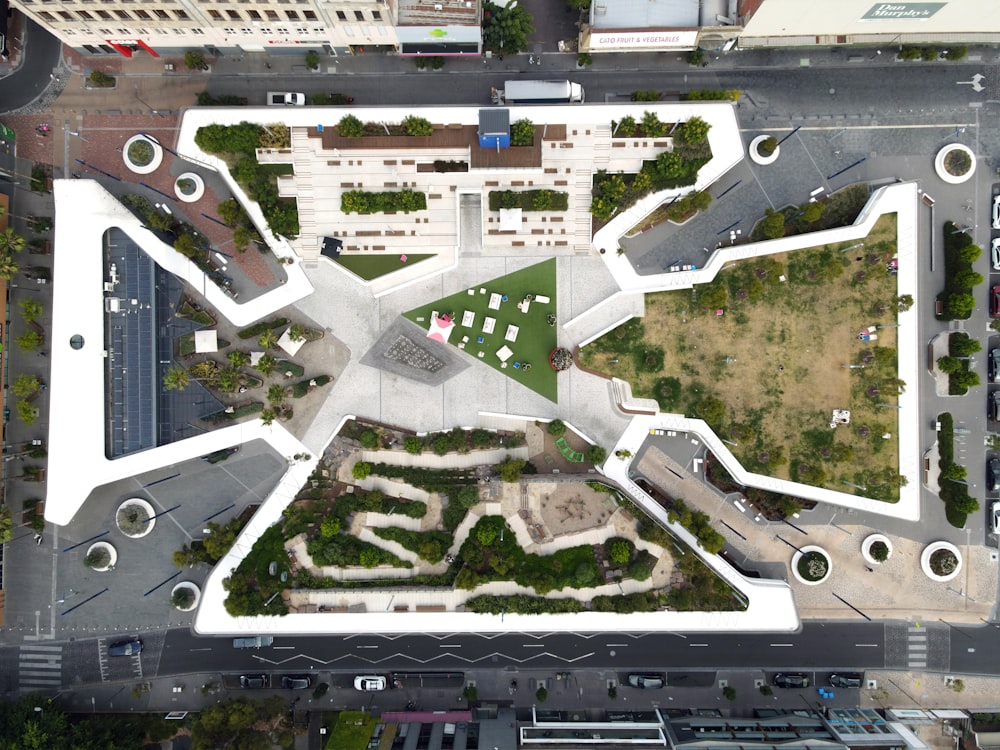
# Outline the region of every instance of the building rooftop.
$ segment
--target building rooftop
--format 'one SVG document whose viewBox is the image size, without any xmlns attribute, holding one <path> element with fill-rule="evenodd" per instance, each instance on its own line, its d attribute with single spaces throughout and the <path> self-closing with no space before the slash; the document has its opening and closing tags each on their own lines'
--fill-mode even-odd
<svg viewBox="0 0 1000 750">
<path fill-rule="evenodd" d="M 700 0 L 594 0 L 591 15 L 591 25 L 596 29 L 625 29 L 634 30 L 664 28 L 679 28 L 696 27 L 700 25 Z"/>
</svg>

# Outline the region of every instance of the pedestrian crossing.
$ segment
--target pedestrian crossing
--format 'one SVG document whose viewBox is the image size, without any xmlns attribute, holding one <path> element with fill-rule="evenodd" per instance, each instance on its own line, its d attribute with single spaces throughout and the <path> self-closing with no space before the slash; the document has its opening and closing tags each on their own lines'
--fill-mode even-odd
<svg viewBox="0 0 1000 750">
<path fill-rule="evenodd" d="M 907 665 L 909 669 L 923 669 L 927 667 L 928 653 L 928 631 L 917 623 L 907 627 Z"/>
<path fill-rule="evenodd" d="M 57 688 L 61 686 L 62 655 L 63 647 L 58 645 L 47 645 L 35 643 L 19 646 L 18 684 L 21 689 L 28 690 Z"/>
</svg>

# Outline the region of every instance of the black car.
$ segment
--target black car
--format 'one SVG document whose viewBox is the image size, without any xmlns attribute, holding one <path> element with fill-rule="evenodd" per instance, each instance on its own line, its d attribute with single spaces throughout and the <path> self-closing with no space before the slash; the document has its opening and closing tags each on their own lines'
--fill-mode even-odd
<svg viewBox="0 0 1000 750">
<path fill-rule="evenodd" d="M 110 644 L 108 648 L 108 655 L 113 657 L 139 655 L 142 650 L 142 642 L 138 639 L 131 639 L 126 641 L 121 641 Z"/>
<path fill-rule="evenodd" d="M 800 673 L 779 673 L 774 676 L 772 682 L 775 687 L 784 688 L 808 688 L 810 683 L 807 675 Z"/>
<path fill-rule="evenodd" d="M 658 689 L 664 687 L 664 681 L 661 676 L 653 674 L 628 674 L 628 683 L 630 686 L 642 689 Z"/>
<path fill-rule="evenodd" d="M 990 302 L 990 315 L 993 317 L 1000 317 L 1000 285 L 991 287 Z"/>
<path fill-rule="evenodd" d="M 831 687 L 842 688 L 858 688 L 862 687 L 863 681 L 863 676 L 859 673 L 836 673 L 830 675 L 828 682 Z"/>
<path fill-rule="evenodd" d="M 1000 391 L 996 391 L 991 394 L 991 399 L 989 413 L 990 419 L 993 421 L 1000 421 Z"/>
<path fill-rule="evenodd" d="M 266 674 L 257 674 L 253 675 L 240 675 L 240 686 L 243 688 L 250 688 L 255 689 L 266 688 L 268 685 L 268 679 Z"/>
<path fill-rule="evenodd" d="M 988 464 L 988 490 L 991 492 L 995 492 L 1000 491 L 1000 458 L 994 457 L 989 459 Z"/>
<path fill-rule="evenodd" d="M 308 689 L 311 685 L 311 679 L 309 675 L 286 675 L 281 677 L 281 684 L 283 688 L 296 690 L 297 689 Z"/>
</svg>

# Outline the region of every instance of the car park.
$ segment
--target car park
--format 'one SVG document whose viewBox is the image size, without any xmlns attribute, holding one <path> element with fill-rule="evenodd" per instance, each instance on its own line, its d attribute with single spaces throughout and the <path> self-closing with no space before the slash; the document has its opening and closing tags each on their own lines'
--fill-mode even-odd
<svg viewBox="0 0 1000 750">
<path fill-rule="evenodd" d="M 992 227 L 995 229 L 1000 229 L 1000 195 L 994 196 L 992 211 Z"/>
<path fill-rule="evenodd" d="M 807 675 L 800 673 L 778 673 L 773 678 L 772 683 L 775 687 L 784 688 L 808 688 L 810 683 Z"/>
<path fill-rule="evenodd" d="M 862 687 L 863 681 L 863 676 L 859 673 L 834 673 L 829 676 L 828 683 L 831 687 L 840 688 L 858 688 Z"/>
<path fill-rule="evenodd" d="M 121 641 L 110 644 L 108 648 L 108 655 L 113 657 L 139 655 L 142 650 L 142 642 L 138 639 L 131 639 L 126 641 Z"/>
<path fill-rule="evenodd" d="M 282 676 L 281 681 L 282 688 L 295 690 L 300 689 L 308 689 L 311 685 L 311 679 L 309 675 L 303 675 L 286 675 Z"/>
<path fill-rule="evenodd" d="M 991 399 L 989 411 L 989 416 L 992 421 L 1000 421 L 1000 391 L 994 391 L 991 395 Z"/>
<path fill-rule="evenodd" d="M 988 471 L 988 491 L 993 492 L 1000 491 L 1000 458 L 996 457 L 991 457 L 987 463 Z"/>
<path fill-rule="evenodd" d="M 991 288 L 990 305 L 990 315 L 993 317 L 1000 317 L 1000 286 L 994 286 Z"/>
<path fill-rule="evenodd" d="M 991 529 L 993 534 L 1000 534 L 1000 501 L 994 501 L 991 505 Z"/>
<path fill-rule="evenodd" d="M 991 348 L 988 359 L 988 373 L 990 382 L 997 382 L 998 377 L 1000 377 L 1000 348 L 992 349 Z"/>
<path fill-rule="evenodd" d="M 370 692 L 383 691 L 386 687 L 386 678 L 378 675 L 359 675 L 354 678 L 354 688 L 361 691 Z"/>
<path fill-rule="evenodd" d="M 662 677 L 658 675 L 634 673 L 628 675 L 628 683 L 630 686 L 642 689 L 658 689 L 664 687 L 664 681 Z"/>
<path fill-rule="evenodd" d="M 245 688 L 257 689 L 266 688 L 268 685 L 267 675 L 263 674 L 256 674 L 252 675 L 240 675 L 240 687 Z"/>
<path fill-rule="evenodd" d="M 994 270 L 1000 271 L 1000 237 L 993 239 L 991 245 L 991 258 L 993 271 Z"/>
</svg>

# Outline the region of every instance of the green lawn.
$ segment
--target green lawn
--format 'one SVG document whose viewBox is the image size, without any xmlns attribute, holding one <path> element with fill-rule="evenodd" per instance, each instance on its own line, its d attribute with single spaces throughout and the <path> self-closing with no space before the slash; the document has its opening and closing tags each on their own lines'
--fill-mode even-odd
<svg viewBox="0 0 1000 750">
<path fill-rule="evenodd" d="M 407 259 L 404 263 L 397 254 L 383 255 L 342 254 L 335 261 L 365 281 L 371 280 L 399 270 L 404 267 L 435 256 L 431 254 L 406 254 Z"/>
<path fill-rule="evenodd" d="M 403 313 L 407 318 L 427 330 L 433 309 L 442 314 L 454 315 L 455 325 L 448 343 L 457 347 L 465 336 L 470 337 L 463 351 L 478 360 L 478 352 L 485 352 L 481 361 L 552 401 L 557 402 L 557 374 L 549 365 L 548 356 L 557 345 L 556 326 L 548 325 L 547 314 L 556 314 L 556 259 L 551 259 L 522 270 L 474 286 L 472 296 L 466 290 Z M 550 303 L 531 302 L 528 313 L 522 313 L 516 305 L 529 293 L 549 297 Z M 495 353 L 506 344 L 514 352 L 504 369 Z M 490 295 L 495 292 L 508 297 L 498 310 L 488 310 Z M 520 328 L 516 342 L 504 341 L 507 328 L 510 323 Z M 475 323 L 467 328 L 461 325 L 464 311 L 475 312 Z M 482 333 L 486 317 L 496 318 L 493 334 Z M 514 367 L 515 362 L 532 364 L 530 371 Z M 486 294 L 480 294 L 480 288 L 485 288 Z M 480 336 L 484 339 L 482 344 L 477 341 Z"/>
</svg>

